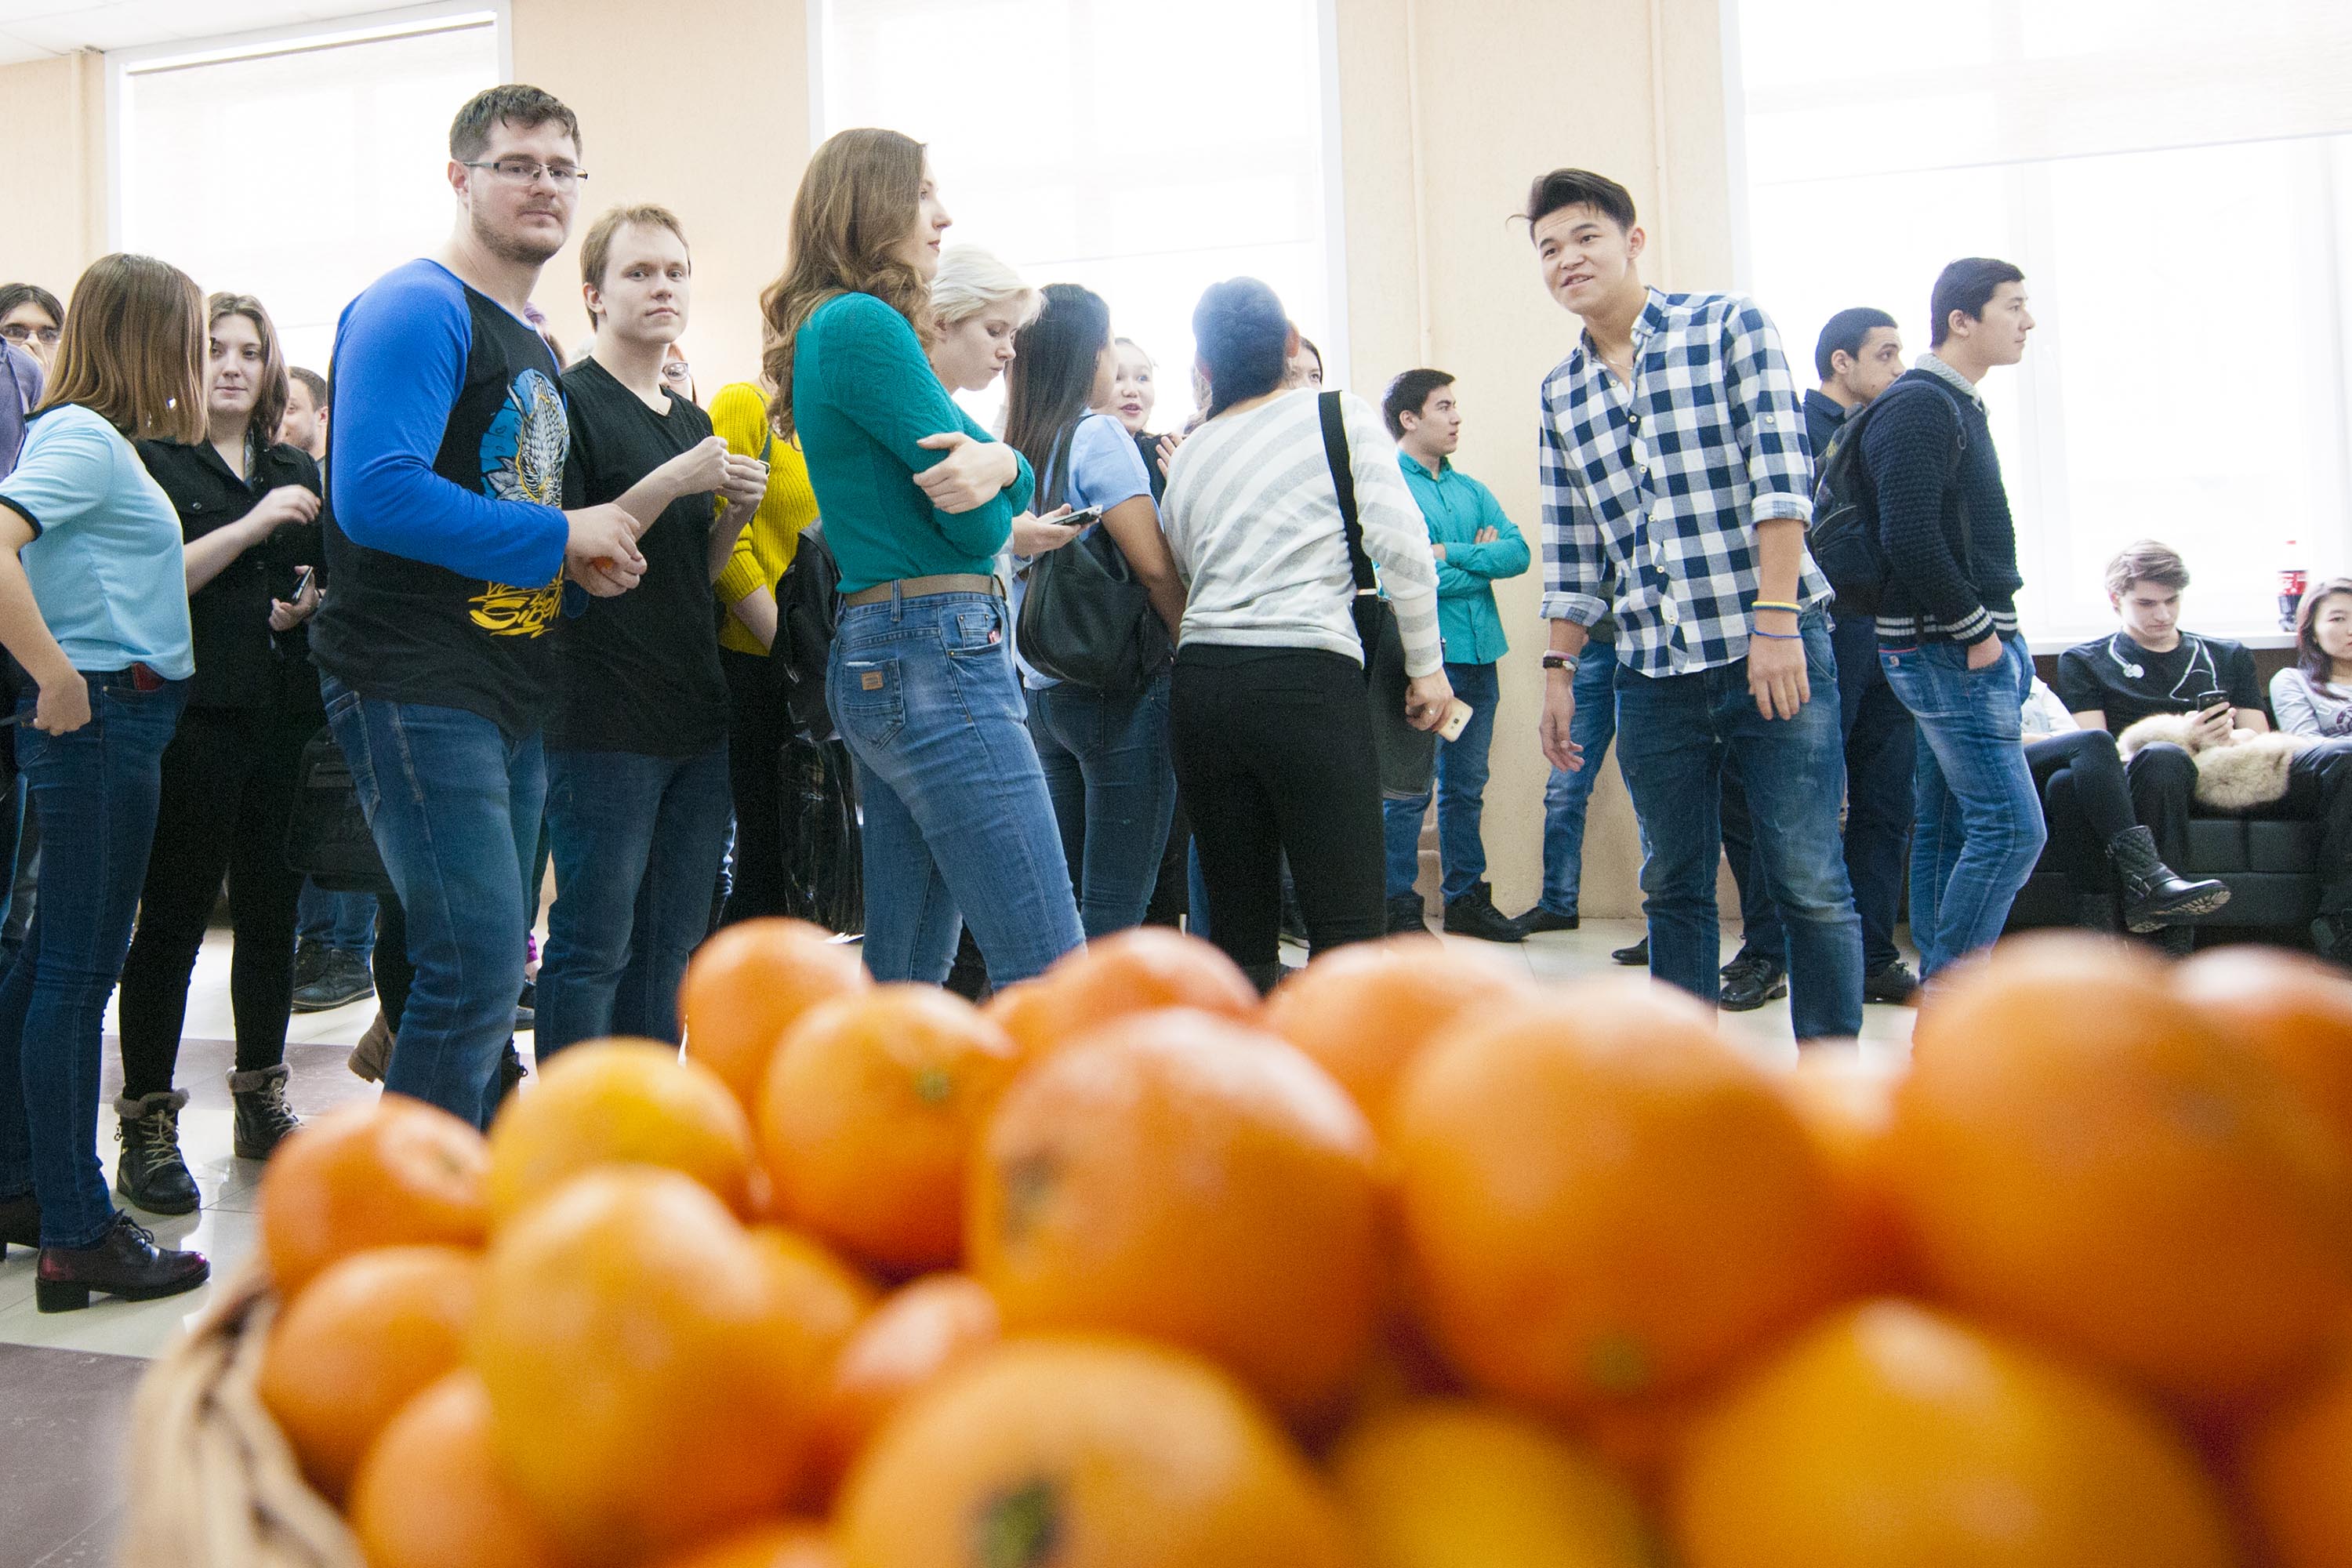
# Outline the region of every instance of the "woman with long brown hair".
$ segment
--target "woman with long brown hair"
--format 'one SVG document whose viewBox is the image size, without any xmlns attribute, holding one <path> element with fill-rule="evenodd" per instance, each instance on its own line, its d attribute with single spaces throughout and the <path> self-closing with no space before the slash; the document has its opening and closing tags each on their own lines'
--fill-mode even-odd
<svg viewBox="0 0 2352 1568">
<path fill-rule="evenodd" d="M 194 1211 L 200 1196 L 177 1147 L 176 1118 L 188 1097 L 173 1081 L 191 973 L 225 878 L 235 939 L 230 984 L 237 1050 L 229 1082 L 235 1111 L 234 1153 L 263 1160 L 299 1121 L 287 1105 L 285 1058 L 300 876 L 287 865 L 286 844 L 305 742 L 326 722 L 316 671 L 308 659 L 307 622 L 320 597 L 310 570 L 322 559 L 320 474 L 309 454 L 274 439 L 289 392 L 279 340 L 265 308 L 253 297 L 215 292 L 207 301 L 206 432 L 196 441 L 142 440 L 139 455 L 174 507 L 182 531 L 197 671 L 177 731 L 163 759 L 159 812 L 135 937 L 122 969 L 120 1016 L 123 1078 L 116 1190 L 141 1208 L 169 1215 Z"/>
<path fill-rule="evenodd" d="M 794 200 L 787 267 L 761 300 L 772 340 L 766 358 L 779 435 L 800 441 L 841 577 L 843 603 L 827 675 L 830 709 L 857 764 L 862 803 L 867 966 L 878 979 L 942 981 L 949 972 L 961 920 L 967 920 L 998 984 L 1033 976 L 1082 941 L 1071 882 L 1012 658 L 1011 625 L 992 568 L 1035 488 L 1028 462 L 973 423 L 953 402 L 924 353 L 937 322 L 928 292 L 950 223 L 919 143 L 896 132 L 857 129 L 831 137 L 813 158 Z"/>
<path fill-rule="evenodd" d="M 173 506 L 138 458 L 134 439 L 199 440 L 205 434 L 205 300 L 187 275 L 152 258 L 115 253 L 92 264 L 76 285 L 54 371 L 16 468 L 0 485 L 0 640 L 31 679 L 16 703 L 19 763 L 45 831 L 37 912 L 21 954 L 0 984 L 0 1245 L 39 1246 L 36 1303 L 45 1312 L 85 1307 L 92 1291 L 144 1300 L 194 1289 L 208 1272 L 200 1254 L 159 1248 L 151 1234 L 111 1207 L 96 1152 L 101 1018 L 131 934 L 156 820 L 162 759 L 184 702 L 194 661 L 181 531 Z"/>
<path fill-rule="evenodd" d="M 2340 577 L 2319 583 L 2303 596 L 2296 613 L 2296 664 L 2275 672 L 2270 685 L 2271 706 L 2281 731 L 2326 738 L 2352 737 L 2352 578 Z"/>
</svg>

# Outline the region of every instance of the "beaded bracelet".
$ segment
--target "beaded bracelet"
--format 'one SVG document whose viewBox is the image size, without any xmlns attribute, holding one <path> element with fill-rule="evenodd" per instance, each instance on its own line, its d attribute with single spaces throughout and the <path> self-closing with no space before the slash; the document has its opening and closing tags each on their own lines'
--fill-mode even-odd
<svg viewBox="0 0 2352 1568">
<path fill-rule="evenodd" d="M 1775 633 L 1751 628 L 1750 637 L 1771 640 L 1802 640 L 1802 633 Z"/>
</svg>

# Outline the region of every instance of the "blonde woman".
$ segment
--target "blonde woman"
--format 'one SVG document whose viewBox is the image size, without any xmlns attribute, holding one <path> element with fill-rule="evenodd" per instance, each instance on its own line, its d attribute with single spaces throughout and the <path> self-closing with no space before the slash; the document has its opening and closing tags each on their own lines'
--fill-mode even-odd
<svg viewBox="0 0 2352 1568">
<path fill-rule="evenodd" d="M 200 1254 L 159 1248 L 148 1232 L 112 1208 L 96 1152 L 101 1017 L 131 933 L 156 821 L 162 756 L 173 736 L 194 668 L 179 516 L 131 446 L 139 438 L 194 442 L 205 437 L 205 302 L 188 276 L 149 257 L 115 253 L 92 264 L 77 284 L 53 373 L 16 470 L 0 482 L 0 639 L 32 683 L 16 700 L 18 761 L 46 832 L 35 918 L 21 954 L 0 984 L 0 1245 L 39 1246 L 35 1300 L 43 1312 L 84 1308 L 93 1291 L 134 1300 L 173 1295 L 201 1284 L 208 1268 Z"/>
</svg>

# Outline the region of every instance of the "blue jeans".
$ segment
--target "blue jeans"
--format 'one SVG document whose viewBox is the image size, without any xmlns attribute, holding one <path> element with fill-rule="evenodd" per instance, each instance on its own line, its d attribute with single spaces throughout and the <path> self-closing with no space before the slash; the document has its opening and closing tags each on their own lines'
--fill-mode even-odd
<svg viewBox="0 0 2352 1568">
<path fill-rule="evenodd" d="M 17 758 L 28 788 L 29 807 L 47 827 L 34 916 L 22 949 L 0 985 L 0 1197 L 37 1194 L 44 1247 L 93 1246 L 111 1224 L 114 1213 L 97 1152 L 102 1015 L 128 950 L 158 815 L 162 759 L 186 700 L 187 682 L 165 682 L 159 689 L 139 692 L 130 671 L 88 675 L 92 721 L 68 734 L 50 735 L 31 726 L 37 693 L 28 689 L 18 704 Z"/>
<path fill-rule="evenodd" d="M 1736 759 L 1750 807 L 1769 830 L 1757 836 L 1766 886 L 1787 926 L 1792 1020 L 1799 1039 L 1855 1035 L 1862 1020 L 1862 941 L 1839 843 L 1838 810 L 1844 785 L 1836 677 L 1824 616 L 1808 611 L 1800 622 L 1811 695 L 1793 720 L 1765 720 L 1748 689 L 1747 660 L 1683 675 L 1651 678 L 1625 668 L 1619 672 L 1620 763 L 1648 845 L 1643 873 L 1654 975 L 1711 1003 L 1719 995 L 1719 944 L 1714 883 L 1720 850 L 1721 774 L 1727 759 Z"/>
<path fill-rule="evenodd" d="M 1911 852 L 1911 925 L 1927 976 L 1999 938 L 2015 896 L 2032 874 L 2047 837 L 2041 803 L 2021 742 L 2021 707 L 2031 688 L 2032 662 L 2021 637 L 2003 637 L 2000 659 L 1979 671 L 1967 669 L 1965 647 L 1935 641 L 1909 649 L 1881 648 L 1879 658 L 1888 683 L 1917 723 L 1915 792 L 1916 824 Z"/>
<path fill-rule="evenodd" d="M 354 789 L 405 916 L 407 950 L 415 973 L 402 1015 L 383 1088 L 436 1105 L 484 1128 L 499 1100 L 501 1053 L 510 1037 L 525 966 L 526 897 L 546 792 L 546 761 L 538 731 L 514 738 L 488 718 L 461 709 L 362 698 L 333 678 L 321 678 L 330 726 L 353 773 Z"/>
<path fill-rule="evenodd" d="M 1582 751 L 1582 766 L 1575 771 L 1552 769 L 1546 787 L 1541 909 L 1559 915 L 1579 914 L 1582 845 L 1591 795 L 1617 729 L 1615 644 L 1589 640 L 1572 679 L 1573 710 L 1570 737 Z"/>
<path fill-rule="evenodd" d="M 724 853 L 731 806 L 727 748 L 724 744 L 685 758 L 552 748 L 548 751 L 546 814 L 557 888 L 536 994 L 535 1047 L 540 1059 L 581 1040 L 619 1034 L 677 1042 L 677 996 L 689 954 L 709 931 L 713 888 Z"/>
<path fill-rule="evenodd" d="M 1176 800 L 1169 731 L 1170 677 L 1164 672 L 1138 695 L 1116 697 L 1066 682 L 1028 691 L 1028 725 L 1057 819 L 1066 862 L 1077 870 L 1077 903 L 1085 936 L 1090 941 L 1139 924 L 1151 900 Z"/>
<path fill-rule="evenodd" d="M 1490 750 L 1500 691 L 1496 664 L 1446 663 L 1444 669 L 1456 697 L 1473 707 L 1474 714 L 1456 741 L 1438 741 L 1435 776 L 1442 874 L 1441 897 L 1450 902 L 1472 891 L 1486 878 L 1486 865 L 1481 833 L 1483 794 L 1488 776 Z M 1411 894 L 1418 873 L 1420 829 L 1431 799 L 1427 793 L 1413 797 L 1383 799 L 1387 896 Z"/>
<path fill-rule="evenodd" d="M 1879 662 L 1874 619 L 1868 615 L 1851 615 L 1833 620 L 1832 637 L 1838 672 L 1847 773 L 1844 859 L 1863 927 L 1865 973 L 1876 973 L 1899 960 L 1894 936 L 1914 817 L 1914 779 L 1916 742 L 1914 720 L 1888 684 Z"/>
<path fill-rule="evenodd" d="M 1067 864 L 1011 655 L 1010 622 L 1003 601 L 986 594 L 956 593 L 892 599 L 843 609 L 826 670 L 828 704 L 857 766 L 862 813 L 867 966 L 877 980 L 943 981 L 951 967 L 961 923 L 968 921 L 997 987 L 1034 976 L 1084 942 Z"/>
<path fill-rule="evenodd" d="M 1741 953 L 1759 955 L 1785 967 L 1787 961 L 1787 933 L 1777 907 L 1768 893 L 1769 881 L 1762 866 L 1762 857 L 1737 757 L 1727 755 L 1724 761 L 1720 799 L 1721 830 L 1725 858 L 1734 877 L 1742 921 Z"/>
<path fill-rule="evenodd" d="M 298 901 L 298 934 L 299 942 L 320 945 L 350 954 L 365 963 L 372 954 L 375 935 L 376 905 L 374 895 L 367 892 L 334 892 L 320 889 L 305 879 Z"/>
</svg>

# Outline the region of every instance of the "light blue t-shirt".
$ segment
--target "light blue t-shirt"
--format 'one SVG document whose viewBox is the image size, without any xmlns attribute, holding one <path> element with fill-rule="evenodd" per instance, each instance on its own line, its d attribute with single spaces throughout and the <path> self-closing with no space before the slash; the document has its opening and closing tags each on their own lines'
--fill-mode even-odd
<svg viewBox="0 0 2352 1568">
<path fill-rule="evenodd" d="M 1136 441 L 1113 416 L 1091 413 L 1081 419 L 1074 436 L 1069 458 L 1070 474 L 1061 500 L 1076 510 L 1098 506 L 1106 512 L 1132 498 L 1150 495 L 1150 477 Z M 1015 656 L 1025 686 L 1037 690 L 1058 683 L 1021 659 L 1016 641 Z M 1016 626 L 1026 589 L 1026 573 L 1016 573 L 1011 583 L 1011 612 Z M 1045 496 L 1054 479 L 1050 470 L 1038 478 L 1037 495 Z"/>
<path fill-rule="evenodd" d="M 75 668 L 90 673 L 119 671 L 139 661 L 167 679 L 186 679 L 194 670 L 181 524 L 174 508 L 126 438 L 100 416 L 79 405 L 62 404 L 31 420 L 16 469 L 0 481 L 0 500 L 25 517 L 38 531 L 20 555 L 42 618 Z"/>
</svg>

